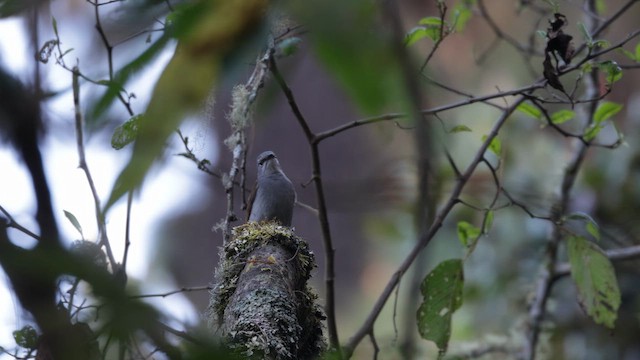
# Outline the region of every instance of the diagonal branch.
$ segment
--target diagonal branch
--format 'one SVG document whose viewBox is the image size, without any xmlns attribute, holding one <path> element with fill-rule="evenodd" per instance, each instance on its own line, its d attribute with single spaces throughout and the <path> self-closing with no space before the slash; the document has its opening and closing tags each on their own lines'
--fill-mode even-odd
<svg viewBox="0 0 640 360">
<path fill-rule="evenodd" d="M 414 247 L 401 264 L 389 280 L 385 288 L 380 296 L 363 324 L 345 346 L 344 351 L 347 356 L 351 355 L 362 339 L 370 332 L 376 320 L 394 289 L 398 284 L 403 274 L 407 271 L 423 248 L 427 246 L 443 224 L 444 220 L 458 202 L 459 196 L 479 164 L 484 157 L 484 154 L 492 140 L 496 137 L 499 131 L 516 108 L 520 104 L 527 98 L 521 95 L 514 103 L 505 110 L 497 121 L 477 152 L 474 158 L 458 179 L 454 188 L 445 204 L 436 215 L 433 223 L 426 232 L 421 233 Z"/>
</svg>

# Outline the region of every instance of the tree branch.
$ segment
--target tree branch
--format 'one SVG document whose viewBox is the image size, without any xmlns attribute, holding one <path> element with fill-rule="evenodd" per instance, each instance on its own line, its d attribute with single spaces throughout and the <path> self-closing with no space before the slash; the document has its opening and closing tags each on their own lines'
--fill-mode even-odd
<svg viewBox="0 0 640 360">
<path fill-rule="evenodd" d="M 636 245 L 634 246 L 630 246 L 625 248 L 613 249 L 605 251 L 605 255 L 612 261 L 622 261 L 640 258 L 640 245 Z M 562 263 L 555 266 L 554 273 L 555 279 L 571 274 L 571 267 L 569 263 Z"/>
<path fill-rule="evenodd" d="M 80 105 L 79 71 L 77 65 L 73 70 L 72 84 L 75 118 L 75 122 L 77 149 L 79 158 L 79 166 L 84 172 L 91 191 L 94 202 L 96 220 L 99 231 L 100 245 L 105 247 L 107 255 L 109 259 L 114 275 L 118 270 L 118 264 L 116 261 L 109 242 L 104 215 L 101 210 L 100 201 L 92 176 L 87 163 L 84 147 L 83 132 L 83 122 L 82 111 Z"/>
<path fill-rule="evenodd" d="M 418 255 L 428 244 L 442 226 L 445 219 L 458 201 L 458 199 L 468 181 L 483 158 L 484 154 L 492 140 L 496 137 L 499 131 L 518 105 L 527 99 L 521 95 L 512 105 L 507 108 L 496 122 L 477 152 L 476 155 L 464 172 L 458 179 L 454 188 L 445 204 L 436 215 L 434 222 L 427 231 L 419 235 L 419 239 L 414 247 L 401 264 L 389 280 L 385 288 L 380 296 L 363 324 L 348 342 L 345 346 L 344 351 L 349 357 L 360 342 L 369 332 L 393 290 L 397 285 L 402 275 L 406 272 Z"/>
<path fill-rule="evenodd" d="M 337 351 L 340 352 L 340 345 L 336 321 L 335 304 L 335 250 L 333 247 L 322 179 L 320 157 L 318 148 L 320 140 L 311 130 L 306 120 L 303 116 L 296 102 L 293 94 L 278 69 L 275 59 L 270 58 L 270 68 L 276 81 L 285 95 L 298 123 L 304 132 L 311 150 L 312 158 L 312 178 L 315 186 L 318 211 L 318 219 L 320 224 L 323 237 L 323 243 L 325 255 L 325 281 L 326 295 L 325 311 L 327 318 L 327 324 L 330 346 Z"/>
</svg>

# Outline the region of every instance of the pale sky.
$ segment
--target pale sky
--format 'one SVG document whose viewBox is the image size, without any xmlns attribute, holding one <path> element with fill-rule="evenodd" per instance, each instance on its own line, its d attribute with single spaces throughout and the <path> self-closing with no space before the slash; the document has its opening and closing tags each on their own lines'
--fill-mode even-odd
<svg viewBox="0 0 640 360">
<path fill-rule="evenodd" d="M 141 193 L 134 201 L 131 234 L 132 244 L 130 248 L 127 270 L 129 278 L 140 280 L 142 293 L 155 293 L 178 289 L 180 284 L 144 282 L 148 274 L 154 271 L 152 258 L 153 234 L 157 222 L 169 212 L 190 206 L 197 198 L 196 194 L 206 191 L 202 177 L 194 173 L 195 165 L 182 158 L 168 155 L 166 163 L 153 169 Z M 80 235 L 65 217 L 63 209 L 73 213 L 81 224 L 85 237 L 90 240 L 95 240 L 97 236 L 93 199 L 84 174 L 78 167 L 78 159 L 74 135 L 72 94 L 68 91 L 59 97 L 48 109 L 56 129 L 55 134 L 50 134 L 42 145 L 42 150 L 57 219 L 63 239 L 67 241 L 78 239 Z M 37 231 L 33 218 L 35 211 L 34 198 L 28 174 L 17 158 L 13 150 L 2 144 L 0 148 L 0 167 L 2 171 L 0 178 L 0 204 L 22 225 Z M 115 151 L 106 143 L 104 135 L 88 139 L 86 146 L 87 160 L 102 202 L 107 198 L 118 172 L 130 157 L 127 150 Z M 0 20 L 0 62 L 22 80 L 29 79 L 29 70 L 27 64 L 34 62 L 29 55 L 22 20 L 14 18 Z M 19 317 L 18 307 L 7 286 L 6 277 L 0 270 L 0 337 L 0 346 L 10 349 L 16 346 L 11 333 L 26 324 Z M 171 57 L 173 48 L 160 56 L 153 67 L 127 88 L 136 93 L 135 109 L 143 110 L 155 82 L 164 66 Z M 126 202 L 123 198 L 108 214 L 108 232 L 116 259 L 122 259 L 124 244 Z M 179 294 L 164 299 L 160 298 L 150 301 L 178 320 L 194 324 L 199 318 L 201 309 L 194 309 L 186 299 Z M 51 62 L 43 67 L 49 81 L 53 79 L 57 89 L 69 88 L 71 79 L 70 74 Z M 200 121 L 190 121 L 181 126 L 184 133 L 192 135 L 209 131 L 208 126 Z M 14 231 L 10 231 L 11 239 L 23 246 L 33 245 L 33 240 Z M 65 28 L 59 25 L 61 39 L 74 38 L 70 33 L 77 30 Z M 180 191 L 181 198 L 174 196 L 176 188 L 191 190 L 191 196 L 185 196 L 185 191 Z M 204 142 L 197 147 L 207 158 L 211 158 Z M 60 129 L 71 132 L 60 137 Z M 182 150 L 174 144 L 175 153 Z M 67 41 L 66 46 L 75 47 Z"/>
</svg>

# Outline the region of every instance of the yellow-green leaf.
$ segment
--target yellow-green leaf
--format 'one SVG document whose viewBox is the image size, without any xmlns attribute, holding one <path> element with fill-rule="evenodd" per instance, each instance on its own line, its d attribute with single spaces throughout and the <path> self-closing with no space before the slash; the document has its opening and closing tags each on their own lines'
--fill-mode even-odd
<svg viewBox="0 0 640 360">
<path fill-rule="evenodd" d="M 622 69 L 617 63 L 616 61 L 609 60 L 601 62 L 598 66 L 605 74 L 605 78 L 608 86 L 621 79 L 623 74 Z"/>
<path fill-rule="evenodd" d="M 488 147 L 489 150 L 493 152 L 496 156 L 500 157 L 501 153 L 501 142 L 497 136 L 491 140 L 491 141 Z M 489 136 L 485 135 L 482 137 L 482 141 L 486 141 L 488 137 Z"/>
<path fill-rule="evenodd" d="M 557 124 L 561 124 L 568 121 L 573 119 L 575 116 L 575 112 L 571 110 L 569 110 L 564 109 L 556 112 L 551 115 L 551 119 L 552 123 Z"/>
<path fill-rule="evenodd" d="M 456 125 L 447 132 L 451 133 L 466 132 L 470 132 L 472 131 L 468 126 L 464 125 Z"/>
<path fill-rule="evenodd" d="M 533 105 L 527 102 L 522 102 L 522 103 L 518 105 L 517 110 L 525 114 L 537 119 L 540 119 L 542 115 L 541 111 L 536 107 Z"/>
<path fill-rule="evenodd" d="M 609 119 L 615 115 L 622 110 L 623 106 L 622 104 L 607 101 L 603 101 L 597 108 L 593 116 L 594 123 L 599 124 Z"/>
<path fill-rule="evenodd" d="M 606 255 L 596 244 L 578 236 L 573 236 L 568 239 L 568 253 L 571 266 L 571 274 L 577 288 L 579 302 L 587 314 L 592 318 L 595 323 L 603 325 L 609 328 L 614 328 L 617 312 L 621 302 L 621 297 L 614 269 Z"/>
<path fill-rule="evenodd" d="M 485 214 L 483 222 L 483 233 L 486 234 L 489 232 L 492 227 L 494 218 L 494 211 L 492 210 L 487 210 Z"/>
<path fill-rule="evenodd" d="M 203 105 L 206 98 L 219 79 L 219 75 L 225 60 L 246 43 L 246 36 L 262 34 L 262 23 L 268 2 L 262 0 L 239 0 L 217 1 L 200 0 L 186 5 L 182 18 L 178 17 L 175 21 L 175 32 L 178 42 L 174 55 L 164 70 L 154 88 L 152 97 L 144 114 L 138 121 L 138 131 L 131 158 L 118 177 L 105 206 L 105 212 L 126 193 L 140 186 L 153 163 L 162 157 L 167 139 L 178 127 L 183 118 Z"/>
<path fill-rule="evenodd" d="M 123 124 L 117 127 L 114 131 L 111 141 L 111 145 L 114 149 L 119 150 L 131 143 L 136 139 L 138 131 L 138 123 L 142 116 L 143 115 L 138 114 L 133 116 Z"/>
<path fill-rule="evenodd" d="M 602 129 L 601 125 L 593 124 L 586 129 L 584 135 L 583 133 L 583 137 L 586 141 L 590 141 L 594 139 L 599 133 Z"/>
<path fill-rule="evenodd" d="M 467 247 L 472 245 L 477 239 L 481 233 L 481 229 L 465 221 L 459 221 L 457 224 L 457 234 L 459 239 L 463 246 Z"/>
</svg>

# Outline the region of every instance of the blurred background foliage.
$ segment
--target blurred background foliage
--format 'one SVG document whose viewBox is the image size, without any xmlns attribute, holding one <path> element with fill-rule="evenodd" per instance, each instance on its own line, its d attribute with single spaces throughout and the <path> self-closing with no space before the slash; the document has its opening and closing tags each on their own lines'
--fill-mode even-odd
<svg viewBox="0 0 640 360">
<path fill-rule="evenodd" d="M 119 151 L 133 154 L 111 193 L 102 195 L 109 207 L 130 189 L 138 187 L 154 162 L 160 167 L 188 161 L 171 155 L 185 150 L 173 129 L 196 123 L 188 137 L 206 143 L 207 152 L 194 150 L 220 173 L 229 169 L 231 157 L 222 141 L 230 132 L 227 121 L 232 87 L 248 79 L 258 54 L 267 46 L 269 33 L 295 35 L 296 52 L 277 60 L 312 130 L 319 132 L 368 116 L 409 111 L 391 35 L 377 1 L 240 2 L 155 0 L 115 1 L 100 6 L 103 34 L 95 31 L 94 5 L 83 0 L 29 2 L 39 6 L 40 44 L 59 35 L 50 25 L 54 17 L 58 27 L 75 33 L 77 46 L 63 58 L 68 65 L 80 60 L 90 137 L 111 153 L 109 140 L 115 129 L 140 114 L 147 113 L 131 136 L 144 139 Z M 351 129 L 326 140 L 320 146 L 329 215 L 336 253 L 338 328 L 341 339 L 346 340 L 360 325 L 392 273 L 416 242 L 415 210 L 418 184 L 412 120 L 398 118 Z M 565 29 L 579 46 L 584 40 L 578 25 L 588 17 L 606 19 L 628 2 L 619 0 L 595 1 L 597 13 L 586 13 L 583 1 L 458 1 L 445 1 L 451 32 L 442 39 L 431 30 L 408 46 L 428 108 L 528 86 L 541 78 L 545 39 L 536 32 L 545 31 L 556 10 L 570 19 Z M 453 318 L 450 354 L 468 354 L 481 348 L 495 350 L 485 358 L 511 358 L 513 349 L 522 344 L 528 306 L 544 257 L 544 248 L 553 226 L 548 221 L 532 218 L 519 206 L 506 206 L 494 212 L 493 225 L 465 262 L 464 302 Z M 600 225 L 602 249 L 640 245 L 638 215 L 640 211 L 640 101 L 638 60 L 616 50 L 604 57 L 621 65 L 623 75 L 606 98 L 624 106 L 612 121 L 624 133 L 625 145 L 615 149 L 591 148 L 571 193 L 570 210 L 587 213 Z M 593 323 L 577 304 L 575 287 L 568 276 L 556 282 L 551 294 L 539 358 L 564 359 L 640 359 L 640 276 L 638 259 L 614 263 L 623 299 L 614 331 Z M 209 285 L 222 237 L 210 230 L 226 213 L 222 182 L 199 171 L 195 166 L 176 168 L 205 185 L 204 193 L 177 188 L 174 196 L 190 199 L 190 204 L 155 222 L 157 228 L 147 236 L 155 243 L 146 256 L 152 259 L 148 279 L 130 279 L 130 284 L 169 277 L 177 288 Z M 544 217 L 552 213 L 566 164 L 573 157 L 578 141 L 564 136 L 523 112 L 515 112 L 500 131 L 501 185 L 532 213 Z M 266 149 L 274 150 L 304 203 L 315 204 L 313 189 L 304 185 L 312 177 L 307 143 L 279 89 L 269 80 L 259 98 L 250 133 L 249 159 Z M 446 199 L 455 182 L 455 175 L 442 150 L 446 148 L 460 169 L 467 167 L 501 111 L 480 101 L 426 117 L 432 128 L 434 180 L 432 184 L 438 204 Z M 374 327 L 382 358 L 402 358 L 402 349 L 414 348 L 414 358 L 431 358 L 438 352 L 433 343 L 418 339 L 415 315 L 419 299 L 407 297 L 412 281 L 406 274 L 396 300 L 391 298 Z M 412 271 L 419 280 L 443 260 L 464 257 L 466 250 L 458 239 L 457 225 L 460 220 L 481 228 L 485 212 L 457 205 Z M 299 206 L 293 218 L 297 234 L 310 242 L 320 264 L 313 283 L 323 297 L 323 249 L 317 216 Z M 486 209 L 497 190 L 490 170 L 480 166 L 460 197 L 467 203 Z M 423 18 L 440 16 L 436 1 L 398 1 L 405 32 L 414 35 Z M 597 38 L 616 43 L 637 29 L 640 8 L 632 5 Z M 154 90 L 144 99 L 129 91 L 162 53 L 176 50 L 157 83 L 135 85 Z M 544 105 L 549 113 L 571 108 L 561 93 L 548 87 L 535 94 L 559 103 Z M 0 0 L 0 17 L 25 16 L 26 2 Z M 586 124 L 584 104 L 575 106 L 576 116 L 562 127 L 579 134 Z M 202 313 L 209 301 L 207 292 L 186 292 L 196 312 Z M 617 133 L 609 125 L 597 137 L 599 144 L 615 142 Z M 365 339 L 356 350 L 355 358 L 370 358 L 374 347 Z M 45 92 L 64 94 L 70 89 L 48 79 L 43 85 Z M 565 88 L 572 89 L 578 72 L 561 77 Z M 436 43 L 437 48 L 424 71 L 417 71 Z M 637 39 L 623 46 L 631 54 L 638 54 Z M 108 37 L 113 49 L 106 51 L 100 35 Z M 48 136 L 68 137 L 60 129 L 50 131 Z M 44 73 L 59 65 L 52 61 L 41 69 Z M 254 180 L 255 170 L 249 160 L 248 178 Z M 512 97 L 492 100 L 497 104 L 512 101 Z M 579 87 L 575 97 L 584 97 L 584 87 Z M 60 37 L 63 53 L 67 39 Z M 502 30 L 500 37 L 491 26 Z"/>
</svg>

